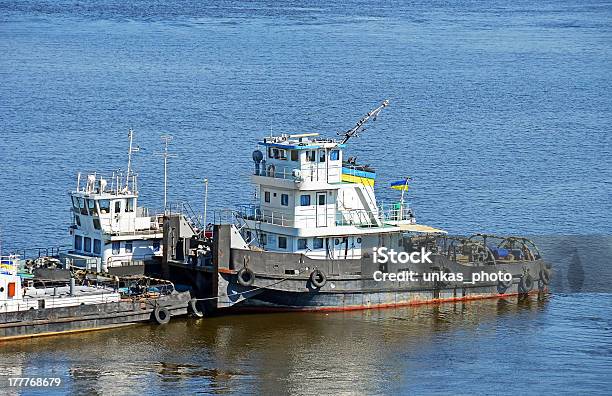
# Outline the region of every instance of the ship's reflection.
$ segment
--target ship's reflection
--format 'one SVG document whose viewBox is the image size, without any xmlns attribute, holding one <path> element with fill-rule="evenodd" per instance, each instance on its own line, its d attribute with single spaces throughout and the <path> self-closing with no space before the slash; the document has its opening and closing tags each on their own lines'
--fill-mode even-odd
<svg viewBox="0 0 612 396">
<path fill-rule="evenodd" d="M 165 326 L 139 325 L 116 330 L 30 340 L 5 344 L 0 355 L 0 368 L 20 366 L 19 372 L 25 374 L 32 372 L 32 366 L 45 375 L 40 363 L 41 355 L 57 376 L 63 376 L 66 386 L 73 391 L 92 394 L 144 392 L 157 393 L 195 389 L 208 393 L 256 392 L 261 393 L 350 393 L 355 392 L 379 393 L 393 377 L 398 381 L 406 381 L 406 373 L 443 340 L 454 339 L 458 342 L 476 332 L 495 331 L 496 323 L 505 320 L 523 320 L 546 308 L 547 296 L 531 296 L 523 299 L 489 300 L 450 304 L 416 306 L 391 309 L 330 313 L 289 313 L 222 316 L 197 320 L 176 320 Z M 22 358 L 19 362 L 10 358 L 17 350 Z"/>
</svg>

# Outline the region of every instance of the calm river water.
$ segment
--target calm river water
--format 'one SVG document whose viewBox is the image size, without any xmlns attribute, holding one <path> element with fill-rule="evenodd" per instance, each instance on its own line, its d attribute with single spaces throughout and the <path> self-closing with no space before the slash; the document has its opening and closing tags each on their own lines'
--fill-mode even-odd
<svg viewBox="0 0 612 396">
<path fill-rule="evenodd" d="M 249 202 L 254 194 L 247 177 L 252 168 L 251 153 L 262 134 L 318 131 L 332 136 L 351 127 L 361 116 L 387 97 L 392 103 L 361 137 L 352 140 L 349 153 L 377 168 L 379 200 L 395 198 L 387 183 L 409 174 L 414 179 L 409 196 L 419 221 L 457 233 L 484 232 L 541 235 L 557 271 L 552 295 L 544 299 L 493 301 L 348 313 L 248 315 L 174 321 L 165 327 L 143 325 L 117 330 L 0 345 L 0 372 L 18 376 L 61 376 L 65 389 L 75 393 L 341 393 L 612 393 L 612 292 L 608 280 L 611 248 L 612 172 L 612 3 L 608 1 L 419 1 L 407 2 L 343 1 L 277 2 L 122 1 L 0 1 L 0 238 L 4 249 L 69 244 L 69 190 L 75 186 L 77 171 L 111 171 L 125 166 L 128 128 L 134 128 L 140 151 L 133 160 L 140 177 L 141 204 L 162 207 L 163 171 L 160 134 L 173 134 L 168 184 L 170 201 L 188 201 L 201 213 L 204 177 L 210 179 L 210 211 Z M 576 255 L 582 257 L 583 272 L 569 271 Z"/>
</svg>

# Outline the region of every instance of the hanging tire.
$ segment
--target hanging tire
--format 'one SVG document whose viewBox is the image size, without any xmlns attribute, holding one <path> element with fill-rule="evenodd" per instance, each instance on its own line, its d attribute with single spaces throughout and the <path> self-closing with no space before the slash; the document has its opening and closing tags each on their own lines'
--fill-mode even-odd
<svg viewBox="0 0 612 396">
<path fill-rule="evenodd" d="M 542 268 L 542 269 L 540 272 L 540 278 L 541 282 L 545 285 L 547 285 L 549 284 L 551 275 L 549 270 L 546 268 Z"/>
<path fill-rule="evenodd" d="M 533 277 L 529 274 L 523 276 L 522 277 L 519 283 L 519 292 L 522 293 L 527 293 L 531 291 L 533 289 L 534 285 L 534 281 Z"/>
<path fill-rule="evenodd" d="M 153 318 L 157 323 L 161 325 L 166 324 L 170 321 L 171 315 L 171 314 L 167 307 L 157 306 L 153 312 Z"/>
<path fill-rule="evenodd" d="M 253 272 L 253 271 L 246 267 L 244 267 L 238 271 L 237 275 L 237 279 L 238 283 L 242 286 L 252 286 L 255 280 L 255 276 Z"/>
<path fill-rule="evenodd" d="M 513 279 L 507 280 L 505 281 L 500 279 L 498 282 L 497 289 L 500 294 L 502 294 L 506 292 L 508 288 L 512 285 L 513 281 Z"/>
<path fill-rule="evenodd" d="M 538 291 L 540 292 L 544 292 L 546 288 L 546 284 L 541 280 L 543 279 L 539 279 L 537 283 L 538 283 Z"/>
<path fill-rule="evenodd" d="M 202 318 L 204 315 L 203 311 L 198 307 L 198 300 L 194 298 L 189 301 L 188 306 L 189 312 L 194 316 L 200 318 Z"/>
<path fill-rule="evenodd" d="M 317 269 L 315 269 L 310 275 L 310 281 L 312 285 L 316 288 L 320 288 L 324 286 L 325 285 L 327 280 L 325 275 L 321 270 Z"/>
</svg>

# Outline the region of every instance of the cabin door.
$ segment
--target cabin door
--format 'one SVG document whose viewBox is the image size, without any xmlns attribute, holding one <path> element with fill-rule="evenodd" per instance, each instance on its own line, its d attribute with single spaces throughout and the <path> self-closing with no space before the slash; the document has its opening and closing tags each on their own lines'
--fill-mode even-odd
<svg viewBox="0 0 612 396">
<path fill-rule="evenodd" d="M 326 198 L 327 196 L 325 192 L 316 192 L 316 227 L 327 227 L 327 205 Z"/>
</svg>

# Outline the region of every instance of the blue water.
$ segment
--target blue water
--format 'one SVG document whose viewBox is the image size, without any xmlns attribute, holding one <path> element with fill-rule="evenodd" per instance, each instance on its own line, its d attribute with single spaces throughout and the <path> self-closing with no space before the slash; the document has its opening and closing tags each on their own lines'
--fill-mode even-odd
<svg viewBox="0 0 612 396">
<path fill-rule="evenodd" d="M 414 179 L 409 196 L 419 221 L 460 233 L 479 231 L 538 235 L 611 234 L 612 184 L 612 1 L 424 1 L 400 2 L 349 1 L 341 2 L 241 2 L 101 1 L 0 1 L 0 237 L 5 247 L 49 246 L 69 242 L 67 229 L 70 219 L 68 192 L 76 185 L 76 173 L 126 168 L 127 128 L 133 128 L 142 151 L 135 155 L 135 167 L 140 176 L 141 203 L 155 208 L 163 205 L 163 163 L 160 157 L 162 133 L 173 135 L 169 173 L 169 196 L 172 201 L 189 201 L 202 212 L 203 178 L 209 178 L 210 210 L 246 203 L 254 194 L 247 177 L 252 169 L 251 154 L 259 138 L 270 133 L 320 132 L 331 136 L 350 127 L 365 113 L 387 98 L 392 103 L 362 136 L 351 141 L 349 154 L 377 168 L 379 200 L 397 198 L 387 183 L 407 175 Z M 544 309 L 503 321 L 489 320 L 485 330 L 511 338 L 516 348 L 489 347 L 487 355 L 469 355 L 481 349 L 477 332 L 443 331 L 435 334 L 447 344 L 420 354 L 388 342 L 380 345 L 382 357 L 398 348 L 396 360 L 416 359 L 369 389 L 373 393 L 415 389 L 419 391 L 456 391 L 448 377 L 458 369 L 466 392 L 499 393 L 502 389 L 490 386 L 493 373 L 503 377 L 504 390 L 584 393 L 612 389 L 608 378 L 611 370 L 609 295 L 572 294 L 555 296 Z M 246 362 L 245 377 L 234 385 L 233 391 L 263 389 L 252 384 L 271 382 L 270 377 Z M 357 346 L 351 353 L 360 372 L 372 374 L 380 360 L 360 360 Z M 212 371 L 218 350 L 205 343 L 192 351 L 213 357 L 202 364 Z M 81 367 L 80 356 L 71 355 L 67 367 Z M 523 320 L 528 330 L 517 332 L 513 325 Z M 306 374 L 289 374 L 295 380 L 313 380 Z M 354 373 L 348 363 L 331 367 Z M 364 315 L 362 329 L 376 324 Z M 574 334 L 567 349 L 567 332 Z M 416 387 L 397 385 L 417 381 Z M 519 368 L 518 377 L 506 378 Z M 158 361 L 148 349 L 150 361 Z"/>
</svg>

